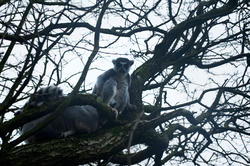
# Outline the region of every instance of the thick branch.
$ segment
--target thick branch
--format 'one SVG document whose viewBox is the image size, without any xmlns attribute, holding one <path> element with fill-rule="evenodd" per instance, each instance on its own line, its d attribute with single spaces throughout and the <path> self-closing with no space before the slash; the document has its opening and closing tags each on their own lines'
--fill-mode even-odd
<svg viewBox="0 0 250 166">
<path fill-rule="evenodd" d="M 84 164 L 107 158 L 115 154 L 124 148 L 126 144 L 128 137 L 128 133 L 123 131 L 128 130 L 129 126 L 124 126 L 122 127 L 118 127 L 104 133 L 100 131 L 91 136 L 80 136 L 79 138 L 73 137 L 62 139 L 52 140 L 52 141 L 39 144 L 33 144 L 21 146 L 15 148 L 5 153 L 2 152 L 0 155 L 0 165 L 14 165 L 18 166 L 27 165 L 62 165 L 73 165 Z"/>
<path fill-rule="evenodd" d="M 5 122 L 4 123 L 0 125 L 0 134 L 1 136 L 5 135 L 9 132 L 11 132 L 15 129 L 23 125 L 28 122 L 37 118 L 45 115 L 50 112 L 55 112 L 61 104 L 65 104 L 63 103 L 71 97 L 69 95 L 68 97 L 64 97 L 60 99 L 57 101 L 53 101 L 53 103 L 49 103 L 40 107 L 41 108 L 32 109 L 26 108 L 21 114 L 10 120 Z M 114 113 L 111 108 L 107 106 L 107 105 L 96 99 L 96 96 L 85 94 L 79 94 L 74 96 L 68 105 L 68 106 L 77 105 L 91 105 L 96 108 L 101 117 L 106 117 L 111 124 L 113 120 L 114 120 L 116 115 L 114 115 Z M 49 122 L 48 120 L 48 122 L 36 129 L 31 133 L 28 135 L 23 136 L 12 142 L 9 144 L 13 144 L 13 146 L 21 142 L 27 138 L 31 134 L 38 130 Z M 52 114 L 55 116 L 58 114 Z M 54 119 L 50 118 L 50 121 Z"/>
</svg>

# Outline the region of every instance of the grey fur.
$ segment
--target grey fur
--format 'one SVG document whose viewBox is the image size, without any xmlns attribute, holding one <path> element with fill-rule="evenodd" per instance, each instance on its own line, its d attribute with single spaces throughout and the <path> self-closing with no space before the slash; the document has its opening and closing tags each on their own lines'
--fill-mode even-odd
<svg viewBox="0 0 250 166">
<path fill-rule="evenodd" d="M 35 107 L 40 106 L 45 103 L 49 101 L 52 101 L 57 99 L 63 96 L 62 89 L 58 88 L 60 87 L 53 86 L 49 86 L 49 87 L 42 88 L 38 90 L 35 94 L 32 95 L 28 103 L 31 107 Z"/>
<path fill-rule="evenodd" d="M 62 113 L 46 126 L 38 131 L 36 133 L 26 140 L 27 143 L 38 142 L 49 140 L 54 138 L 58 138 L 65 137 L 75 134 L 84 133 L 88 133 L 96 131 L 99 127 L 99 115 L 96 109 L 89 105 L 78 105 L 74 106 L 71 106 L 62 111 Z M 48 88 L 43 88 L 38 91 L 30 101 L 32 107 L 39 107 L 43 103 L 53 101 L 53 100 L 62 96 L 62 90 L 57 87 L 46 87 Z M 22 128 L 21 133 L 25 133 L 41 123 L 43 121 L 53 113 L 50 113 L 46 115 L 25 124 Z M 47 101 L 45 100 L 46 98 L 41 96 L 47 96 Z"/>
<path fill-rule="evenodd" d="M 129 71 L 131 66 L 133 65 L 134 61 L 130 60 L 126 58 L 116 58 L 118 59 L 112 61 L 114 65 L 114 67 L 113 68 L 108 70 L 99 76 L 95 85 L 93 92 L 95 94 L 100 98 L 101 98 L 103 102 L 112 107 L 118 110 L 119 114 L 121 114 L 130 104 L 130 98 L 128 88 L 129 90 L 130 82 L 130 78 Z"/>
</svg>

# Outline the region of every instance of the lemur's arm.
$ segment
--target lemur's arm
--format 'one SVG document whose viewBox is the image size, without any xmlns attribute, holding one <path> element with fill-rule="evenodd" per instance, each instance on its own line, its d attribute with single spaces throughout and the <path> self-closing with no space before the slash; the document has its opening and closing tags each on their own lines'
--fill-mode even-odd
<svg viewBox="0 0 250 166">
<path fill-rule="evenodd" d="M 109 78 L 113 77 L 116 73 L 113 69 L 110 69 L 108 70 L 99 76 L 98 77 L 95 85 L 93 90 L 93 94 L 95 94 L 99 97 L 103 96 L 102 95 L 103 88 L 104 84 Z"/>
</svg>

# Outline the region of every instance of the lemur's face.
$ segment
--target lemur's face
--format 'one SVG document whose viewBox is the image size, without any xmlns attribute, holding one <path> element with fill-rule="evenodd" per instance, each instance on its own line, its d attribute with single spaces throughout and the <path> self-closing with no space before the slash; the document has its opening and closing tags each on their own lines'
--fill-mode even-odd
<svg viewBox="0 0 250 166">
<path fill-rule="evenodd" d="M 132 60 L 130 60 L 126 58 L 117 58 L 117 59 L 112 61 L 114 65 L 114 69 L 116 72 L 123 73 L 123 74 L 128 73 L 131 66 L 133 65 L 134 61 Z"/>
</svg>

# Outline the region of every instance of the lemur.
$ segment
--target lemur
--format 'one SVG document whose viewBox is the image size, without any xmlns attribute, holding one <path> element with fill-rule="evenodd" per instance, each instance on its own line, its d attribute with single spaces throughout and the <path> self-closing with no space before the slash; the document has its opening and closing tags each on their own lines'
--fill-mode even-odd
<svg viewBox="0 0 250 166">
<path fill-rule="evenodd" d="M 97 130 L 99 126 L 99 115 L 96 109 L 89 105 L 77 105 L 73 106 L 66 107 L 61 113 L 58 117 L 57 117 L 45 127 L 41 129 L 25 141 L 27 143 L 32 143 L 46 141 L 55 138 L 60 138 L 69 136 L 75 134 L 84 133 L 88 133 L 93 132 Z M 62 91 L 59 87 L 51 86 L 50 87 L 42 88 L 30 98 L 30 101 L 25 105 L 29 104 L 31 108 L 37 108 L 47 102 L 50 102 L 63 96 Z M 49 116 L 53 113 L 49 113 L 41 117 L 25 124 L 24 125 L 21 130 L 23 134 L 30 130 L 34 127 L 38 125 Z"/>
<path fill-rule="evenodd" d="M 117 110 L 120 115 L 126 108 L 133 107 L 133 108 L 136 106 L 131 105 L 130 102 L 129 88 L 131 80 L 130 79 L 129 71 L 131 66 L 133 65 L 134 61 L 126 58 L 118 58 L 112 61 L 114 67 L 106 71 L 97 78 L 97 81 L 95 85 L 93 90 L 93 94 L 96 94 L 103 102 Z"/>
<path fill-rule="evenodd" d="M 99 120 L 104 118 L 100 116 L 97 111 L 93 106 L 87 105 L 77 105 L 65 108 L 59 116 L 57 117 L 45 127 L 36 132 L 36 133 L 26 140 L 26 143 L 39 142 L 49 140 L 55 138 L 66 137 L 74 134 L 81 133 L 88 133 L 96 131 L 104 122 Z M 98 77 L 97 81 L 94 88 L 93 93 L 103 100 L 103 102 L 112 107 L 121 114 L 126 108 L 136 107 L 130 104 L 130 98 L 128 89 L 130 84 L 130 80 L 129 69 L 133 65 L 133 61 L 126 58 L 118 58 L 112 61 L 114 65 L 113 68 L 106 71 Z M 47 102 L 53 101 L 63 96 L 61 88 L 50 86 L 50 87 L 42 88 L 30 98 L 30 100 L 27 104 L 34 108 L 37 108 Z M 25 124 L 22 128 L 21 132 L 25 133 L 31 129 L 36 126 L 48 117 L 51 113 L 46 115 Z"/>
</svg>

